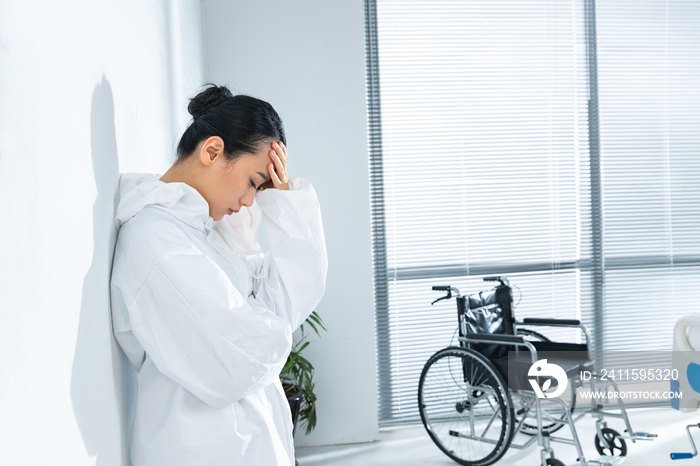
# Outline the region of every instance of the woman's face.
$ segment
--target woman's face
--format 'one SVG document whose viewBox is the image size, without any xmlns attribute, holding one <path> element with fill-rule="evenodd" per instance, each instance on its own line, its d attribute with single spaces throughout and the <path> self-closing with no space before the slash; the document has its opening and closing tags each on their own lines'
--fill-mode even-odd
<svg viewBox="0 0 700 466">
<path fill-rule="evenodd" d="M 226 215 L 236 213 L 244 206 L 251 206 L 258 188 L 264 183 L 270 180 L 268 166 L 272 161 L 270 155 L 271 143 L 263 143 L 255 154 L 245 154 L 233 162 L 229 162 L 223 157 L 217 158 L 212 165 L 210 174 L 205 190 L 202 194 L 209 204 L 209 215 L 216 221 L 220 220 Z"/>
</svg>

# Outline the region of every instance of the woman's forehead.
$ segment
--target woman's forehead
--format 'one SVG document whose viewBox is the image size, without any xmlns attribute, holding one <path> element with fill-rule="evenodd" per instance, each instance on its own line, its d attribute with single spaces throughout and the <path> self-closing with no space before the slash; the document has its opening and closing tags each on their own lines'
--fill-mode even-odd
<svg viewBox="0 0 700 466">
<path fill-rule="evenodd" d="M 256 175 L 265 180 L 269 180 L 269 176 L 267 172 L 267 166 L 271 161 L 269 154 L 270 149 L 268 145 L 268 149 L 262 150 L 254 154 L 246 154 L 239 159 L 240 163 L 240 167 L 247 171 L 251 175 Z"/>
</svg>

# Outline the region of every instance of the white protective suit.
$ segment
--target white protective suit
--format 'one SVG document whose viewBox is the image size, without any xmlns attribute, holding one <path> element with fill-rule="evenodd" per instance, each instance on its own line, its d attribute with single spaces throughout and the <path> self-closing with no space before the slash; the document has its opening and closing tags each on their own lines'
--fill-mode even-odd
<svg viewBox="0 0 700 466">
<path fill-rule="evenodd" d="M 119 229 L 114 259 L 111 287 L 112 317 L 115 336 L 139 376 L 131 446 L 132 466 L 207 466 L 212 465 L 292 466 L 294 451 L 290 410 L 278 377 L 290 350 L 293 332 L 315 308 L 324 293 L 327 267 L 327 259 L 319 205 L 313 186 L 303 179 L 291 179 L 289 191 L 270 189 L 257 193 L 254 206 L 215 223 L 209 214 L 207 201 L 193 188 L 183 183 L 163 183 L 155 175 L 125 174 L 120 180 L 120 198 L 115 221 Z M 261 216 L 272 249 L 263 255 L 257 242 L 257 228 Z"/>
</svg>

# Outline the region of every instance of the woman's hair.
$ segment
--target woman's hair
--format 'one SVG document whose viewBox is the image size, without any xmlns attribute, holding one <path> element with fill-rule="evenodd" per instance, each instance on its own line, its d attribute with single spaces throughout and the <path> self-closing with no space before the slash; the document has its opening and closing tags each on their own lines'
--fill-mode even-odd
<svg viewBox="0 0 700 466">
<path fill-rule="evenodd" d="M 208 87 L 191 99 L 187 110 L 193 116 L 193 121 L 184 133 L 177 147 L 178 161 L 185 159 L 194 152 L 199 143 L 213 136 L 221 137 L 224 143 L 224 155 L 228 161 L 234 161 L 245 153 L 254 153 L 259 150 L 260 143 L 280 141 L 287 145 L 282 121 L 270 103 L 245 95 L 233 96 L 227 87 L 208 84 Z"/>
</svg>

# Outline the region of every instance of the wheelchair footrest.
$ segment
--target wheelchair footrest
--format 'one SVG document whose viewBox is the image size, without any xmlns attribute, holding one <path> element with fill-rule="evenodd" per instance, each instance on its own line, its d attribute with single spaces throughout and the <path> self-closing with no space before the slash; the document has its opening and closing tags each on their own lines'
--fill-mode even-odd
<svg viewBox="0 0 700 466">
<path fill-rule="evenodd" d="M 626 457 L 622 456 L 602 456 L 598 458 L 591 460 L 586 460 L 586 466 L 616 466 L 620 465 L 624 462 Z"/>
<path fill-rule="evenodd" d="M 656 434 L 645 432 L 635 432 L 634 435 L 620 435 L 619 438 L 629 440 L 635 440 L 652 441 L 659 436 Z"/>
<path fill-rule="evenodd" d="M 656 438 L 659 436 L 657 434 L 645 432 L 634 432 L 634 437 L 638 439 L 651 439 Z"/>
</svg>

